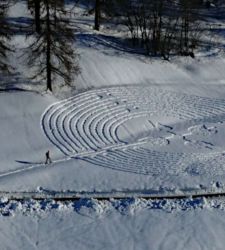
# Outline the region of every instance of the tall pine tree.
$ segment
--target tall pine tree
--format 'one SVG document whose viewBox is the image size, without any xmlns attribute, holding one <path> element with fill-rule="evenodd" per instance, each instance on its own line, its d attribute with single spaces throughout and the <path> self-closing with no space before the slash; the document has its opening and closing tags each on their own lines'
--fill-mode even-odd
<svg viewBox="0 0 225 250">
<path fill-rule="evenodd" d="M 74 74 L 79 74 L 79 67 L 77 61 L 77 55 L 74 50 L 73 46 L 74 42 L 74 32 L 71 27 L 69 19 L 67 16 L 68 12 L 65 8 L 62 0 L 40 0 L 40 33 L 33 33 L 34 40 L 30 46 L 28 51 L 28 65 L 35 69 L 35 73 L 32 79 L 40 78 L 46 81 L 46 86 L 48 90 L 52 91 L 53 87 L 52 86 L 52 81 L 58 77 L 62 78 L 65 84 L 70 85 L 72 82 Z"/>
<path fill-rule="evenodd" d="M 0 3 L 0 71 L 5 73 L 9 73 L 11 68 L 8 63 L 7 60 L 7 55 L 9 51 L 11 51 L 9 44 L 11 34 L 9 25 L 6 18 L 7 16 L 8 2 L 3 0 L 1 0 Z"/>
</svg>

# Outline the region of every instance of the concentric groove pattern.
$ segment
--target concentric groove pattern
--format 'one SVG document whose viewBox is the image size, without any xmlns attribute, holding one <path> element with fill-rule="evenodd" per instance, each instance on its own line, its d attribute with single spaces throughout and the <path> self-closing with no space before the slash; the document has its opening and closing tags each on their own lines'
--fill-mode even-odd
<svg viewBox="0 0 225 250">
<path fill-rule="evenodd" d="M 54 104 L 47 109 L 42 118 L 42 127 L 46 136 L 56 146 L 66 155 L 71 157 L 76 156 L 99 166 L 107 167 L 119 170 L 143 174 L 160 175 L 164 168 L 164 173 L 176 174 L 178 168 L 182 168 L 184 172 L 195 174 L 200 172 L 193 170 L 191 164 L 195 162 L 205 162 L 212 161 L 218 154 L 191 154 L 192 160 L 190 160 L 190 154 L 170 152 L 160 152 L 154 151 L 141 147 L 142 144 L 147 143 L 145 139 L 130 143 L 125 142 L 119 137 L 118 130 L 122 124 L 130 120 L 161 114 L 167 117 L 173 117 L 181 121 L 193 121 L 193 125 L 202 122 L 217 122 L 225 120 L 225 100 L 214 99 L 183 94 L 160 89 L 156 87 L 140 86 L 130 86 L 128 87 L 115 87 L 88 91 Z M 166 143 L 163 138 L 147 138 L 153 145 L 158 145 Z M 183 164 L 189 160 L 188 166 Z"/>
</svg>

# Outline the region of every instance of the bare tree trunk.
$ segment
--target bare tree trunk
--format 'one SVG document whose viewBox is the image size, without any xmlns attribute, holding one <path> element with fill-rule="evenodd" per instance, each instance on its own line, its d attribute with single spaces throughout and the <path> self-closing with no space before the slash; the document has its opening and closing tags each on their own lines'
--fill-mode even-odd
<svg viewBox="0 0 225 250">
<path fill-rule="evenodd" d="M 157 30 L 157 14 L 155 10 L 154 9 L 153 20 L 153 27 L 152 42 L 152 51 L 154 56 L 158 55 L 157 54 L 157 40 L 156 36 Z"/>
<path fill-rule="evenodd" d="M 189 51 L 189 12 L 188 14 L 189 10 L 190 9 L 186 10 L 184 24 L 184 47 L 185 53 L 188 53 Z"/>
<path fill-rule="evenodd" d="M 100 0 L 96 0 L 95 5 L 95 22 L 94 29 L 99 31 L 100 25 Z"/>
<path fill-rule="evenodd" d="M 160 0 L 159 7 L 158 15 L 159 17 L 158 25 L 157 36 L 157 51 L 160 51 L 161 43 L 162 26 L 163 24 L 162 18 L 163 4 L 163 0 Z"/>
<path fill-rule="evenodd" d="M 46 52 L 47 68 L 47 90 L 53 91 L 52 90 L 51 73 L 51 49 L 50 32 L 50 20 L 49 9 L 49 5 L 48 1 L 45 2 L 47 2 L 46 4 L 47 18 L 46 22 L 47 20 L 47 48 Z"/>
<path fill-rule="evenodd" d="M 36 32 L 39 33 L 41 32 L 40 15 L 40 0 L 35 0 L 35 22 Z"/>
</svg>

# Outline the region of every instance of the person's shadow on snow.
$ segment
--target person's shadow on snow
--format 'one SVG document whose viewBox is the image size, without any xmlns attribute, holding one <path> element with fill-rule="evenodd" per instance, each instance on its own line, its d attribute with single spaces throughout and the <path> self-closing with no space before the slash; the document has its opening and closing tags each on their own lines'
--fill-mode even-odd
<svg viewBox="0 0 225 250">
<path fill-rule="evenodd" d="M 34 165 L 35 164 L 43 164 L 43 162 L 33 162 L 27 161 L 15 160 L 17 163 L 24 164 Z"/>
</svg>

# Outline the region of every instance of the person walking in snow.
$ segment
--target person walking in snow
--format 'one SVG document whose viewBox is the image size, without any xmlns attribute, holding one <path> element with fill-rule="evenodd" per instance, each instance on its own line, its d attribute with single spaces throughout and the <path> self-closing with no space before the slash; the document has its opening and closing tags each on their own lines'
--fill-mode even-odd
<svg viewBox="0 0 225 250">
<path fill-rule="evenodd" d="M 45 155 L 46 155 L 46 159 L 45 164 L 47 164 L 52 163 L 52 161 L 50 157 L 50 151 L 48 150 Z"/>
</svg>

